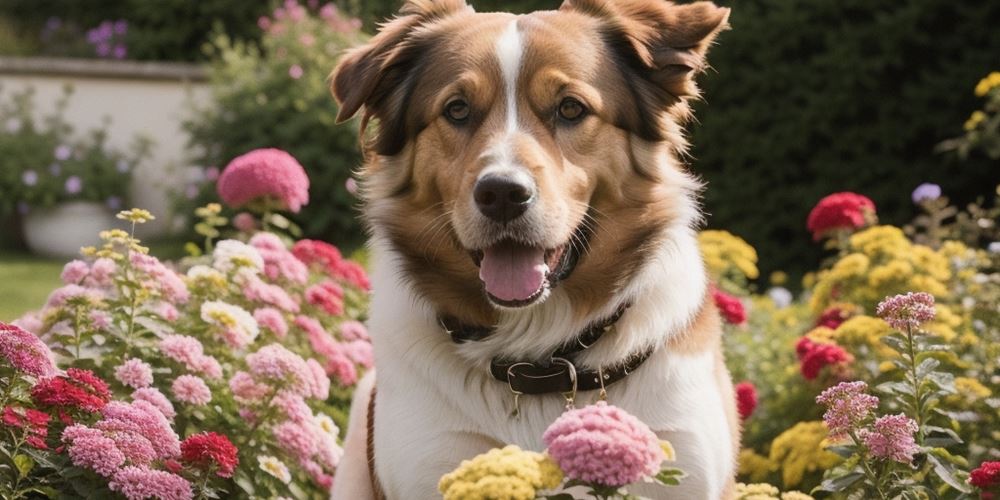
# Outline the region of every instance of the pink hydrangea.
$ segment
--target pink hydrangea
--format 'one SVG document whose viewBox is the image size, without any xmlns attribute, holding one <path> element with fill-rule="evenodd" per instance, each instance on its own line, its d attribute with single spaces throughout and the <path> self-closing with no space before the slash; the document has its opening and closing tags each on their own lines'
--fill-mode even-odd
<svg viewBox="0 0 1000 500">
<path fill-rule="evenodd" d="M 300 395 L 306 395 L 311 393 L 311 382 L 313 377 L 309 367 L 303 358 L 279 344 L 271 344 L 246 357 L 247 365 L 255 380 L 262 380 L 277 384 Z"/>
<path fill-rule="evenodd" d="M 253 314 L 254 318 L 260 326 L 268 329 L 280 339 L 284 339 L 287 335 L 288 331 L 288 326 L 280 311 L 269 307 L 256 309 Z"/>
<path fill-rule="evenodd" d="M 179 312 L 175 306 L 168 302 L 161 301 L 156 304 L 150 309 L 156 314 L 166 321 L 171 322 L 176 321 L 179 317 Z"/>
<path fill-rule="evenodd" d="M 347 341 L 356 340 L 369 340 L 369 334 L 364 324 L 360 322 L 351 320 L 352 321 L 344 321 L 340 326 L 340 330 L 342 338 Z"/>
<path fill-rule="evenodd" d="M 62 438 L 64 442 L 68 443 L 67 453 L 75 466 L 91 470 L 105 477 L 110 477 L 120 467 L 125 463 L 125 456 L 112 439 L 104 435 L 101 431 L 77 424 L 68 427 L 63 431 Z"/>
<path fill-rule="evenodd" d="M 117 270 L 117 264 L 112 259 L 106 258 L 99 258 L 92 263 L 89 275 L 87 279 L 86 284 L 90 286 L 108 286 L 112 284 L 113 275 Z"/>
<path fill-rule="evenodd" d="M 357 368 L 354 363 L 341 352 L 326 357 L 325 371 L 338 382 L 341 387 L 348 387 L 354 385 L 358 379 L 358 375 Z"/>
<path fill-rule="evenodd" d="M 114 374 L 116 379 L 123 385 L 137 389 L 148 387 L 153 383 L 153 375 L 151 366 L 140 359 L 132 358 L 115 368 Z"/>
<path fill-rule="evenodd" d="M 914 455 L 920 450 L 915 441 L 914 436 L 918 429 L 916 422 L 912 419 L 902 414 L 878 417 L 871 426 L 871 430 L 864 429 L 859 432 L 862 441 L 868 449 L 870 454 L 875 458 L 892 460 L 902 463 L 911 463 Z"/>
<path fill-rule="evenodd" d="M 333 478 L 331 475 L 326 473 L 320 464 L 312 460 L 308 460 L 301 464 L 303 468 L 310 476 L 313 481 L 319 486 L 325 490 L 331 490 L 333 483 Z"/>
<path fill-rule="evenodd" d="M 141 280 L 145 288 L 158 291 L 169 301 L 176 303 L 186 303 L 190 295 L 186 285 L 181 277 L 173 270 L 169 268 L 153 256 L 136 252 L 132 252 L 130 256 L 130 261 L 133 267 L 146 275 L 147 279 Z"/>
<path fill-rule="evenodd" d="M 56 368 L 53 361 L 53 355 L 49 348 L 35 335 L 17 326 L 0 322 L 0 358 L 11 365 L 15 369 L 35 377 L 44 377 L 56 374 Z"/>
<path fill-rule="evenodd" d="M 935 315 L 935 301 L 933 296 L 924 292 L 909 293 L 888 297 L 878 304 L 876 310 L 877 314 L 894 328 L 898 330 L 917 329 L 923 324 L 934 319 Z"/>
<path fill-rule="evenodd" d="M 308 460 L 318 451 L 316 435 L 309 427 L 311 423 L 287 421 L 276 426 L 273 430 L 273 435 L 279 447 L 287 453 L 294 457 L 300 462 Z"/>
<path fill-rule="evenodd" d="M 248 373 L 243 371 L 239 371 L 233 375 L 229 382 L 230 389 L 237 401 L 242 404 L 256 404 L 272 392 L 272 388 L 266 384 L 258 382 Z"/>
<path fill-rule="evenodd" d="M 185 478 L 170 472 L 151 469 L 147 467 L 128 466 L 124 467 L 115 474 L 112 481 L 108 485 L 111 490 L 120 493 L 129 500 L 141 500 L 149 498 L 155 498 L 161 500 L 189 500 L 193 498 L 192 485 Z"/>
<path fill-rule="evenodd" d="M 296 213 L 309 201 L 309 180 L 304 169 L 294 157 L 284 151 L 274 148 L 253 150 L 232 160 L 225 168 L 217 182 L 217 191 L 224 202 L 231 207 L 239 207 L 256 200 L 262 199 L 279 202 L 281 208 Z"/>
<path fill-rule="evenodd" d="M 63 283 L 67 285 L 72 284 L 79 284 L 88 276 L 90 269 L 86 262 L 79 260 L 74 260 L 67 263 L 64 267 L 60 277 Z"/>
<path fill-rule="evenodd" d="M 823 418 L 829 430 L 830 437 L 834 439 L 842 438 L 868 418 L 870 412 L 878 407 L 879 401 L 877 397 L 866 393 L 868 385 L 862 381 L 842 382 L 825 390 L 816 398 L 816 402 L 827 407 Z"/>
<path fill-rule="evenodd" d="M 132 399 L 137 401 L 140 400 L 147 402 L 154 407 L 169 420 L 173 420 L 176 415 L 176 412 L 171 402 L 156 388 L 148 387 L 135 390 L 131 395 Z"/>
<path fill-rule="evenodd" d="M 204 355 L 195 359 L 193 364 L 192 371 L 199 373 L 210 379 L 216 380 L 222 378 L 223 373 L 221 365 L 214 357 L 208 355 Z"/>
<path fill-rule="evenodd" d="M 548 448 L 548 452 L 564 472 L 568 478 L 615 487 L 633 483 L 657 473 L 665 456 L 657 437 L 648 426 L 632 415 L 617 407 L 609 405 L 602 401 L 586 407 L 567 411 L 551 424 L 542 437 Z"/>
<path fill-rule="evenodd" d="M 288 312 L 297 313 L 300 309 L 299 304 L 280 286 L 267 283 L 255 276 L 248 280 L 243 287 L 244 296 L 250 301 L 266 303 Z"/>
<path fill-rule="evenodd" d="M 181 375 L 175 379 L 171 386 L 172 393 L 176 400 L 193 405 L 200 406 L 208 404 L 212 398 L 211 391 L 202 378 L 192 375 Z"/>
</svg>

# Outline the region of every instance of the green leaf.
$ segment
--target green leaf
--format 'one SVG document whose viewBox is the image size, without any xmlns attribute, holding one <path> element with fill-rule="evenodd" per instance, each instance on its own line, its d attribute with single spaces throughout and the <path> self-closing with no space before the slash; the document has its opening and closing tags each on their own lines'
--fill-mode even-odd
<svg viewBox="0 0 1000 500">
<path fill-rule="evenodd" d="M 830 446 L 825 449 L 843 458 L 848 458 L 854 455 L 856 451 L 856 446 L 839 445 L 835 446 Z"/>
<path fill-rule="evenodd" d="M 923 378 L 927 376 L 936 368 L 940 365 L 940 361 L 934 358 L 926 358 L 917 366 L 916 370 L 918 379 Z"/>
<path fill-rule="evenodd" d="M 892 334 L 881 337 L 880 341 L 898 352 L 903 352 L 907 351 L 907 343 L 906 338 L 897 332 L 892 333 Z"/>
<path fill-rule="evenodd" d="M 658 473 L 654 478 L 657 481 L 665 485 L 674 486 L 679 485 L 684 473 L 682 470 L 674 468 L 665 468 Z"/>
<path fill-rule="evenodd" d="M 970 493 L 971 489 L 962 481 L 955 476 L 956 472 L 954 468 L 949 464 L 940 460 L 935 454 L 928 454 L 927 459 L 933 466 L 933 471 L 941 480 L 954 489 L 964 493 Z"/>
<path fill-rule="evenodd" d="M 841 476 L 825 480 L 818 486 L 811 491 L 816 492 L 821 491 L 826 492 L 838 492 L 843 491 L 855 484 L 864 477 L 864 474 L 859 472 L 852 472 Z"/>
<path fill-rule="evenodd" d="M 544 497 L 547 500 L 576 500 L 576 498 L 570 494 L 566 493 L 561 493 L 553 495 L 548 495 Z"/>
<path fill-rule="evenodd" d="M 13 461 L 19 473 L 21 478 L 26 478 L 34 467 L 35 463 L 31 457 L 25 454 L 18 454 L 13 457 Z"/>
<path fill-rule="evenodd" d="M 882 383 L 875 387 L 875 390 L 887 394 L 909 395 L 911 391 L 911 386 L 905 382 L 895 381 L 891 381 Z"/>
<path fill-rule="evenodd" d="M 940 372 L 932 372 L 927 375 L 927 380 L 931 382 L 944 392 L 950 394 L 955 393 L 956 391 L 954 383 L 954 375 L 950 373 Z"/>
</svg>

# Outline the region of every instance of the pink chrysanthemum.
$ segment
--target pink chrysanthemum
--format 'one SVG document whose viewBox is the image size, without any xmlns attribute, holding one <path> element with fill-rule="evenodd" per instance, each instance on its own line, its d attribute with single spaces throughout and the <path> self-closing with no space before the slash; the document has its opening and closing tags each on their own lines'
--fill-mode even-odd
<svg viewBox="0 0 1000 500">
<path fill-rule="evenodd" d="M 162 338 L 160 342 L 160 351 L 168 358 L 182 364 L 190 371 L 201 374 L 211 379 L 222 378 L 222 368 L 216 359 L 203 353 L 203 346 L 200 341 L 192 337 L 182 335 L 172 334 Z"/>
<path fill-rule="evenodd" d="M 336 316 L 343 314 L 344 308 L 343 302 L 344 292 L 340 286 L 330 281 L 325 281 L 311 286 L 305 290 L 305 298 L 311 304 L 319 307 L 329 315 Z"/>
<path fill-rule="evenodd" d="M 86 262 L 79 260 L 73 260 L 66 264 L 64 267 L 60 277 L 63 283 L 67 285 L 72 284 L 78 284 L 86 278 L 89 273 L 90 269 Z"/>
<path fill-rule="evenodd" d="M 125 463 L 125 456 L 118 448 L 112 439 L 104 435 L 101 431 L 77 424 L 65 428 L 62 435 L 63 441 L 69 443 L 67 452 L 73 464 L 79 467 L 92 470 L 105 477 L 109 477 Z"/>
<path fill-rule="evenodd" d="M 175 398 L 182 402 L 198 406 L 205 405 L 209 403 L 212 397 L 210 389 L 201 378 L 193 375 L 181 375 L 175 379 L 171 386 L 171 390 Z"/>
<path fill-rule="evenodd" d="M 625 411 L 602 401 L 594 405 L 568 411 L 551 424 L 543 436 L 548 452 L 564 472 L 568 478 L 615 487 L 633 483 L 658 472 L 665 457 L 658 438 L 644 423 Z"/>
<path fill-rule="evenodd" d="M 270 330 L 274 335 L 280 339 L 284 339 L 287 335 L 288 331 L 288 326 L 280 311 L 269 307 L 256 309 L 253 313 L 254 318 L 260 326 Z"/>
<path fill-rule="evenodd" d="M 313 416 L 312 411 L 306 403 L 303 396 L 290 391 L 281 391 L 271 400 L 271 405 L 280 410 L 291 422 L 304 422 L 310 420 Z"/>
<path fill-rule="evenodd" d="M 877 397 L 866 393 L 868 385 L 862 381 L 853 382 L 842 382 L 825 390 L 816 398 L 816 402 L 823 405 L 827 408 L 823 418 L 829 430 L 830 437 L 834 439 L 842 438 L 868 418 L 870 412 L 878 407 L 879 401 Z"/>
<path fill-rule="evenodd" d="M 255 379 L 277 384 L 282 387 L 301 395 L 311 394 L 310 386 L 313 377 L 309 367 L 303 358 L 279 344 L 271 344 L 246 357 L 248 369 Z"/>
<path fill-rule="evenodd" d="M 280 203 L 280 208 L 296 213 L 309 201 L 309 180 L 304 169 L 297 160 L 285 151 L 271 148 L 254 150 L 232 160 L 226 167 L 217 182 L 217 191 L 224 202 L 231 207 L 240 207 L 252 201 L 263 199 Z"/>
<path fill-rule="evenodd" d="M 171 402 L 157 388 L 148 387 L 135 390 L 131 395 L 132 399 L 137 401 L 141 400 L 150 404 L 154 407 L 170 421 L 176 416 L 176 412 Z"/>
<path fill-rule="evenodd" d="M 837 230 L 850 230 L 862 227 L 873 220 L 875 216 L 875 206 L 872 200 L 862 195 L 850 192 L 842 192 L 829 195 L 820 200 L 810 212 L 807 221 L 807 228 L 813 235 L 814 240 L 819 240 L 830 233 Z"/>
<path fill-rule="evenodd" d="M 132 358 L 115 368 L 115 378 L 124 385 L 136 389 L 140 389 L 150 386 L 153 382 L 153 375 L 151 366 L 140 359 Z"/>
<path fill-rule="evenodd" d="M 340 326 L 340 330 L 342 338 L 347 341 L 356 340 L 370 340 L 368 332 L 364 324 L 360 322 L 351 320 L 352 321 L 344 321 Z"/>
<path fill-rule="evenodd" d="M 248 279 L 243 288 L 244 295 L 249 301 L 259 302 L 271 305 L 288 312 L 297 313 L 300 309 L 299 304 L 282 287 L 264 282 L 255 276 Z"/>
<path fill-rule="evenodd" d="M 156 258 L 150 255 L 134 252 L 130 256 L 130 261 L 133 267 L 148 277 L 142 281 L 146 288 L 157 291 L 168 301 L 181 304 L 187 302 L 190 294 L 182 278 L 173 270 L 169 268 Z"/>
<path fill-rule="evenodd" d="M 144 438 L 150 442 L 156 458 L 160 459 L 176 457 L 179 453 L 179 438 L 172 428 L 166 416 L 154 405 L 144 400 L 136 400 L 131 403 L 112 401 L 102 409 L 103 419 L 95 424 L 94 427 L 108 434 L 133 433 Z"/>
<path fill-rule="evenodd" d="M 737 402 L 737 407 L 741 420 L 746 420 L 753 413 L 757 406 L 758 402 L 757 392 L 755 387 L 750 381 L 743 381 L 734 386 Z"/>
<path fill-rule="evenodd" d="M 285 246 L 279 237 L 271 233 L 260 232 L 256 234 L 248 243 L 257 249 L 264 260 L 264 274 L 271 280 L 285 279 L 300 284 L 305 284 L 308 280 L 308 270 L 305 264 L 294 256 Z"/>
<path fill-rule="evenodd" d="M 273 430 L 273 435 L 279 447 L 287 453 L 301 462 L 310 459 L 318 450 L 317 446 L 318 444 L 315 434 L 309 427 L 312 423 L 287 421 L 276 426 Z"/>
<path fill-rule="evenodd" d="M 328 398 L 330 387 L 330 381 L 324 369 L 320 363 L 313 359 L 308 359 L 306 363 L 311 375 L 308 385 L 309 389 L 309 394 L 314 398 L 324 400 Z"/>
<path fill-rule="evenodd" d="M 920 450 L 915 442 L 914 435 L 918 429 L 917 422 L 903 414 L 878 417 L 872 425 L 871 430 L 863 429 L 859 433 L 862 440 L 872 456 L 876 458 L 892 460 L 902 463 L 912 463 L 913 455 Z"/>
<path fill-rule="evenodd" d="M 49 348 L 35 335 L 17 326 L 0 322 L 0 358 L 8 363 L 15 369 L 35 377 L 42 377 L 52 375 L 57 372 L 53 362 L 53 355 Z"/>
<path fill-rule="evenodd" d="M 161 500 L 189 500 L 193 498 L 192 486 L 187 480 L 180 476 L 170 472 L 150 469 L 144 466 L 127 466 L 118 471 L 108 485 L 111 490 L 120 493 L 129 500 L 141 500 L 149 498 L 155 498 Z"/>
<path fill-rule="evenodd" d="M 917 329 L 923 324 L 934 319 L 935 315 L 935 301 L 933 296 L 925 292 L 909 293 L 888 297 L 878 304 L 876 310 L 877 315 L 894 328 L 898 330 Z"/>
<path fill-rule="evenodd" d="M 68 284 L 52 291 L 48 297 L 46 303 L 46 308 L 56 308 L 63 307 L 67 301 L 80 297 L 87 297 L 95 299 L 100 298 L 101 292 L 97 290 L 87 288 L 74 284 Z"/>
</svg>

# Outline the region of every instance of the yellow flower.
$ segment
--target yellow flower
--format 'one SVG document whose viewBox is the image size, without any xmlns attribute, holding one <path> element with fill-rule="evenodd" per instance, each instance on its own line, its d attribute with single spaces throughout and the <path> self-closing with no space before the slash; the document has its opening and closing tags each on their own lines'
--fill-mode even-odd
<svg viewBox="0 0 1000 500">
<path fill-rule="evenodd" d="M 987 94 L 994 88 L 1000 86 L 1000 72 L 991 72 L 988 76 L 979 81 L 975 89 L 975 95 L 979 97 L 985 96 Z"/>
<path fill-rule="evenodd" d="M 984 112 L 978 110 L 973 112 L 963 126 L 964 130 L 971 131 L 975 129 L 981 123 L 988 117 Z"/>
<path fill-rule="evenodd" d="M 781 500 L 814 500 L 813 496 L 797 491 L 789 491 L 781 494 Z"/>
<path fill-rule="evenodd" d="M 740 476 L 748 477 L 753 481 L 761 481 L 776 467 L 769 461 L 768 457 L 758 454 L 753 449 L 745 448 L 740 451 L 738 458 L 738 472 Z"/>
<path fill-rule="evenodd" d="M 672 461 L 676 460 L 676 455 L 675 451 L 670 442 L 665 440 L 660 440 L 660 446 L 665 456 L 665 460 Z"/>
<path fill-rule="evenodd" d="M 493 449 L 470 460 L 463 461 L 458 468 L 442 477 L 438 486 L 445 500 L 485 500 L 489 499 L 522 500 L 531 500 L 535 498 L 537 489 L 551 489 L 556 487 L 562 482 L 563 476 L 561 471 L 555 463 L 544 454 L 525 451 L 514 445 L 510 445 L 502 449 Z"/>
<path fill-rule="evenodd" d="M 710 274 L 716 281 L 733 274 L 748 279 L 755 279 L 760 275 L 757 266 L 758 256 L 756 250 L 742 239 L 726 231 L 716 230 L 706 230 L 699 234 L 698 239 L 703 258 Z"/>
<path fill-rule="evenodd" d="M 759 483 L 751 484 L 739 483 L 736 485 L 735 500 L 780 500 L 778 488 L 766 483 Z"/>
<path fill-rule="evenodd" d="M 133 208 L 126 211 L 120 211 L 116 216 L 118 219 L 130 221 L 134 223 L 141 224 L 155 219 L 155 217 L 147 210 L 137 208 Z"/>
<path fill-rule="evenodd" d="M 789 276 L 783 271 L 773 271 L 770 276 L 770 282 L 772 285 L 779 286 L 786 284 Z"/>
<path fill-rule="evenodd" d="M 827 431 L 825 424 L 821 421 L 807 421 L 798 423 L 775 438 L 771 445 L 769 460 L 781 470 L 783 482 L 786 487 L 796 486 L 801 483 L 806 473 L 826 470 L 838 464 L 841 460 L 839 456 L 825 450 Z"/>
<path fill-rule="evenodd" d="M 807 337 L 814 342 L 822 344 L 836 344 L 836 335 L 834 330 L 824 326 L 818 326 L 806 333 Z"/>
<path fill-rule="evenodd" d="M 893 331 L 886 322 L 881 319 L 865 315 L 853 316 L 836 328 L 835 333 L 835 337 L 838 342 L 843 345 L 854 346 L 866 345 L 876 350 L 883 346 L 891 352 L 892 351 L 879 340 Z"/>
<path fill-rule="evenodd" d="M 946 397 L 948 403 L 953 405 L 967 407 L 980 400 L 990 397 L 993 394 L 991 390 L 976 379 L 967 377 L 956 377 L 954 381 L 956 390 L 956 394 L 950 395 Z"/>
</svg>

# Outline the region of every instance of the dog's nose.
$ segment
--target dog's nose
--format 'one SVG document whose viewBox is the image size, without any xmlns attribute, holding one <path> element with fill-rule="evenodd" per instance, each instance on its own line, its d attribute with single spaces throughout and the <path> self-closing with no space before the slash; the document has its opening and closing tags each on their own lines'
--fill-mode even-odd
<svg viewBox="0 0 1000 500">
<path fill-rule="evenodd" d="M 478 208 L 483 215 L 497 222 L 508 222 L 522 215 L 531 205 L 535 199 L 534 186 L 529 177 L 519 173 L 514 175 L 503 175 L 493 174 L 482 177 L 475 184 L 473 196 Z"/>
</svg>

